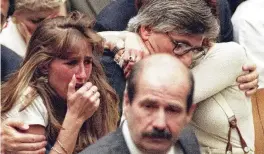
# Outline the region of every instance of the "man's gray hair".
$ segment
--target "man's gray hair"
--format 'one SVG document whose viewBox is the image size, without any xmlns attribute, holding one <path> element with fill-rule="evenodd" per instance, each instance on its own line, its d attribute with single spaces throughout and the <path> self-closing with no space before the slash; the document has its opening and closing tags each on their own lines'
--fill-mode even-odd
<svg viewBox="0 0 264 154">
<path fill-rule="evenodd" d="M 181 34 L 204 34 L 206 38 L 210 38 L 215 39 L 218 35 L 219 31 L 219 27 L 218 22 L 214 15 L 213 15 L 209 6 L 202 0 L 150 0 L 149 2 L 141 7 L 137 15 L 129 21 L 127 31 L 138 32 L 140 26 L 146 26 L 151 27 L 153 31 L 158 32 L 166 33 L 167 32 L 175 32 Z"/>
</svg>

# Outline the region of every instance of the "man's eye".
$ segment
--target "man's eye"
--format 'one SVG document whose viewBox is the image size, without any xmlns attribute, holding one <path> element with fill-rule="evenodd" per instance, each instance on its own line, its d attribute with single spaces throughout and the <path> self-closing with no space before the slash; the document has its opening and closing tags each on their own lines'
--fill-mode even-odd
<svg viewBox="0 0 264 154">
<path fill-rule="evenodd" d="M 185 50 L 187 47 L 187 45 L 182 43 L 179 43 L 175 44 L 175 49 L 181 50 Z"/>
<path fill-rule="evenodd" d="M 198 47 L 200 48 L 197 48 L 193 51 L 196 52 L 200 52 L 204 51 L 204 48 L 202 47 Z"/>
<path fill-rule="evenodd" d="M 145 103 L 144 108 L 149 109 L 154 109 L 158 106 L 151 104 L 146 104 Z"/>
<path fill-rule="evenodd" d="M 152 108 L 154 106 L 150 105 L 145 105 L 145 108 Z"/>
<path fill-rule="evenodd" d="M 38 19 L 32 19 L 31 22 L 35 24 L 37 24 L 43 21 L 45 18 L 40 18 Z"/>
<path fill-rule="evenodd" d="M 171 113 L 175 113 L 175 114 L 183 112 L 182 111 L 182 109 L 173 107 L 168 107 L 166 110 Z"/>
</svg>

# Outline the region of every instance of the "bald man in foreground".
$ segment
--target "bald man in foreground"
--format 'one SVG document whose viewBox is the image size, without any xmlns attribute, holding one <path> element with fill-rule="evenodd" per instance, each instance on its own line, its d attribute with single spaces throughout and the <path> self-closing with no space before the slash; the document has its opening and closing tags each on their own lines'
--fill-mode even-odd
<svg viewBox="0 0 264 154">
<path fill-rule="evenodd" d="M 177 58 L 167 54 L 156 54 L 146 58 L 135 64 L 127 81 L 127 92 L 124 97 L 124 113 L 127 119 L 119 129 L 98 141 L 84 150 L 81 154 L 90 154 L 95 153 L 100 154 L 111 153 L 116 154 L 131 153 L 135 154 L 144 153 L 148 153 L 163 154 L 167 153 L 172 154 L 200 154 L 199 145 L 193 132 L 185 127 L 191 119 L 195 108 L 192 102 L 194 80 L 191 73 Z"/>
</svg>

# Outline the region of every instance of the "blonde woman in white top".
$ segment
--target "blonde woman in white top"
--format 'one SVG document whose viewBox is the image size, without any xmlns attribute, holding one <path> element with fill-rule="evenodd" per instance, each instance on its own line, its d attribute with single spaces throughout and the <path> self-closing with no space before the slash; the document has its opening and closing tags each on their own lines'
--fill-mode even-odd
<svg viewBox="0 0 264 154">
<path fill-rule="evenodd" d="M 13 7 L 14 8 L 14 12 L 12 16 L 8 19 L 7 26 L 2 31 L 0 35 L 0 44 L 5 46 L 12 50 L 19 55 L 19 56 L 24 57 L 25 55 L 27 44 L 32 34 L 35 30 L 38 24 L 44 20 L 44 19 L 53 17 L 58 16 L 65 16 L 66 14 L 66 9 L 65 0 L 16 0 Z"/>
</svg>

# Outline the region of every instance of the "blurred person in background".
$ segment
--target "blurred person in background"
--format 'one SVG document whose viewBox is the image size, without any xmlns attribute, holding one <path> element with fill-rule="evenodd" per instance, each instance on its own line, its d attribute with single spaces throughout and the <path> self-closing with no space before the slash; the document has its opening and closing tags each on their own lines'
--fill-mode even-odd
<svg viewBox="0 0 264 154">
<path fill-rule="evenodd" d="M 264 153 L 264 147 L 263 149 L 264 142 L 263 138 L 264 138 L 264 83 L 264 43 L 263 45 L 264 39 L 264 19 L 262 16 L 264 13 L 264 0 L 247 0 L 239 5 L 236 10 L 232 17 L 232 21 L 234 28 L 234 41 L 235 41 L 244 47 L 249 58 L 252 61 L 256 64 L 259 75 L 259 86 L 256 94 L 252 98 L 253 111 L 254 115 L 254 120 L 256 135 L 255 142 L 256 140 L 256 153 Z"/>
<path fill-rule="evenodd" d="M 66 11 L 65 0 L 17 0 L 12 4 L 9 6 L 13 8 L 13 12 L 12 16 L 7 19 L 6 26 L 2 31 L 0 35 L 0 44 L 12 50 L 17 54 L 23 58 L 25 54 L 26 50 L 27 44 L 32 34 L 36 28 L 38 24 L 44 20 L 44 19 L 53 17 L 58 16 L 62 16 L 66 15 Z"/>
<path fill-rule="evenodd" d="M 1 82 L 7 80 L 8 76 L 16 70 L 18 69 L 22 61 L 22 58 L 17 54 L 13 51 L 5 46 L 1 44 Z M 12 15 L 14 11 L 14 0 L 1 0 L 1 32 L 6 25 L 8 17 Z"/>
<path fill-rule="evenodd" d="M 234 41 L 245 47 L 247 53 L 250 60 L 256 64 L 258 73 L 260 74 L 259 83 L 259 88 L 264 88 L 264 43 L 263 45 L 264 39 L 264 20 L 262 17 L 262 13 L 264 13 L 264 1 L 262 0 L 247 0 L 238 6 L 238 7 L 232 18 L 232 22 L 234 27 L 235 27 L 234 32 Z"/>
</svg>

